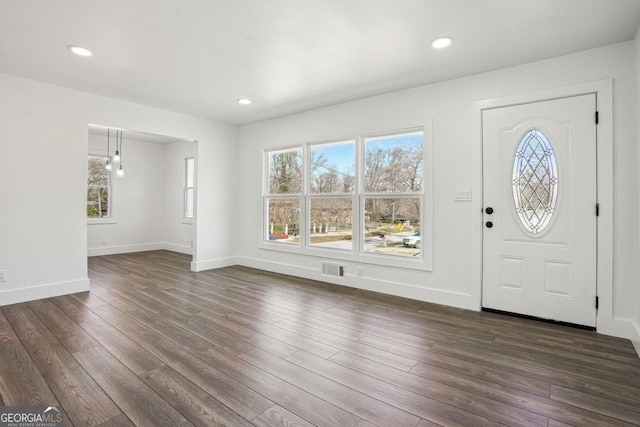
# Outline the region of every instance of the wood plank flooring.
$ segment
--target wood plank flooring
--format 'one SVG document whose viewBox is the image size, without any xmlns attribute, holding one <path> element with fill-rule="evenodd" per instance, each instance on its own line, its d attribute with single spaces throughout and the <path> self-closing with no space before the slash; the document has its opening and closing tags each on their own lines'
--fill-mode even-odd
<svg viewBox="0 0 640 427">
<path fill-rule="evenodd" d="M 190 257 L 165 251 L 89 258 L 92 291 L 2 307 L 0 314 L 0 405 L 62 405 L 67 426 L 359 426 L 640 426 L 640 361 L 630 342 L 585 331 L 494 314 L 462 310 L 240 267 L 193 273 L 189 271 Z"/>
</svg>

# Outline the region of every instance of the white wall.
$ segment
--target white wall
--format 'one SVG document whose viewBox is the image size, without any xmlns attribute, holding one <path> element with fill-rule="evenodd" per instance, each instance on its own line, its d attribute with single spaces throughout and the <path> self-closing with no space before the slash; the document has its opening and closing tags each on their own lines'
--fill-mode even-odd
<svg viewBox="0 0 640 427">
<path fill-rule="evenodd" d="M 481 159 L 473 153 L 480 153 L 474 145 L 479 139 L 471 116 L 473 102 L 572 85 L 608 78 L 614 79 L 614 229 L 614 282 L 608 299 L 613 301 L 613 311 L 604 315 L 621 320 L 622 327 L 606 332 L 623 336 L 633 312 L 633 236 L 627 231 L 633 228 L 634 204 L 632 195 L 637 189 L 633 178 L 635 169 L 633 115 L 632 43 L 629 42 L 517 67 L 451 81 L 388 94 L 241 127 L 240 132 L 240 155 L 243 167 L 238 169 L 237 178 L 243 193 L 238 209 L 239 221 L 245 226 L 238 233 L 238 240 L 246 243 L 238 247 L 239 263 L 275 271 L 320 279 L 321 260 L 313 257 L 258 249 L 261 236 L 261 217 L 255 213 L 261 211 L 261 150 L 267 148 L 308 141 L 319 141 L 364 132 L 391 130 L 432 123 L 434 154 L 434 212 L 435 232 L 433 273 L 363 264 L 364 279 L 350 273 L 338 283 L 476 310 L 480 305 L 480 279 L 472 267 L 477 260 L 472 242 L 475 224 L 480 224 L 474 203 L 454 203 L 455 188 L 474 188 L 473 171 L 479 167 Z M 347 264 L 347 271 L 356 271 L 355 266 Z M 482 195 L 473 194 L 474 200 Z"/>
<path fill-rule="evenodd" d="M 640 356 L 640 279 L 640 239 L 640 171 L 638 170 L 640 165 L 640 28 L 639 28 L 634 41 L 634 51 L 635 59 L 633 71 L 634 72 L 635 94 L 635 139 L 636 143 L 635 162 L 635 170 L 636 174 L 635 178 L 636 186 L 634 193 L 636 204 L 635 211 L 635 244 L 634 263 L 635 268 L 634 277 L 634 287 L 632 296 L 633 306 L 633 330 L 631 338 L 638 353 Z"/>
<path fill-rule="evenodd" d="M 186 141 L 179 141 L 164 146 L 165 150 L 164 168 L 165 180 L 164 192 L 165 198 L 164 213 L 163 236 L 164 247 L 169 250 L 188 254 L 192 253 L 193 233 L 193 220 L 184 220 L 184 191 L 185 169 L 185 158 L 194 157 L 194 144 Z"/>
<path fill-rule="evenodd" d="M 235 216 L 230 206 L 235 202 L 236 182 L 228 177 L 235 175 L 233 161 L 220 162 L 219 158 L 236 159 L 237 128 L 233 126 L 80 92 L 6 75 L 0 75 L 0 132 L 3 136 L 0 145 L 0 196 L 0 269 L 8 270 L 8 280 L 0 283 L 0 305 L 88 289 L 87 269 L 86 166 L 88 124 L 92 123 L 198 141 L 197 212 L 198 220 L 193 268 L 199 269 L 235 263 L 232 230 L 219 225 L 231 223 Z"/>
</svg>

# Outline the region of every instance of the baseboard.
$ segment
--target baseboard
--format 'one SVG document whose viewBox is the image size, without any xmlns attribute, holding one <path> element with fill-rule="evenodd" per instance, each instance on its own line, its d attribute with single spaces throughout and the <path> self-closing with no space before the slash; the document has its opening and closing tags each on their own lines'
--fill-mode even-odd
<svg viewBox="0 0 640 427">
<path fill-rule="evenodd" d="M 637 323 L 633 322 L 631 322 L 632 326 L 632 330 L 630 339 L 639 357 L 640 357 L 640 327 Z"/>
<path fill-rule="evenodd" d="M 143 244 L 127 245 L 103 247 L 88 248 L 88 257 L 130 253 L 151 251 L 158 250 L 167 250 L 185 254 L 192 255 L 193 251 L 191 247 L 169 243 L 150 243 L 148 244 Z"/>
<path fill-rule="evenodd" d="M 598 313 L 596 331 L 601 334 L 613 336 L 620 338 L 629 339 L 633 334 L 634 327 L 631 321 L 616 318 L 606 315 L 606 313 Z"/>
<path fill-rule="evenodd" d="M 227 257 L 225 258 L 214 259 L 210 260 L 196 261 L 191 262 L 191 271 L 197 272 L 232 266 L 237 264 L 237 257 Z"/>
<path fill-rule="evenodd" d="M 344 285 L 347 276 L 339 278 L 323 275 L 320 268 L 316 269 L 300 266 L 293 266 L 289 264 L 267 261 L 253 258 L 243 257 L 238 257 L 237 264 L 243 266 L 272 272 L 287 275 L 309 279 L 323 281 L 340 285 Z"/>
<path fill-rule="evenodd" d="M 165 249 L 165 243 L 153 243 L 149 244 L 140 244 L 130 245 L 112 246 L 104 247 L 88 248 L 88 257 L 129 253 L 151 251 L 157 250 L 161 250 Z"/>
<path fill-rule="evenodd" d="M 471 295 L 434 289 L 400 282 L 388 281 L 366 276 L 358 277 L 356 269 L 346 268 L 344 277 L 336 277 L 322 274 L 322 261 L 318 261 L 318 269 L 314 268 L 245 257 L 237 257 L 237 264 L 248 267 L 314 280 L 376 292 L 422 301 L 477 311 L 477 303 Z M 349 274 L 353 270 L 356 274 Z"/>
<path fill-rule="evenodd" d="M 89 291 L 90 282 L 87 277 L 86 279 L 33 286 L 28 288 L 20 289 L 6 290 L 0 291 L 0 306 L 30 301 L 75 293 Z"/>
<path fill-rule="evenodd" d="M 163 245 L 163 249 L 166 250 L 170 251 L 184 254 L 188 255 L 192 255 L 193 254 L 193 250 L 192 248 L 188 246 L 180 245 L 169 243 L 164 243 Z"/>
</svg>

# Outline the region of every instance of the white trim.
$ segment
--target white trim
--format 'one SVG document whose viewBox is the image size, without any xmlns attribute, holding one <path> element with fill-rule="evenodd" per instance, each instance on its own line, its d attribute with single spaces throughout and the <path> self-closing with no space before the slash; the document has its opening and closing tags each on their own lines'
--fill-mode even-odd
<svg viewBox="0 0 640 427">
<path fill-rule="evenodd" d="M 193 250 L 190 246 L 174 244 L 172 243 L 163 243 L 163 247 L 162 249 L 169 251 L 180 253 L 188 255 L 192 255 L 193 254 Z"/>
<path fill-rule="evenodd" d="M 191 271 L 197 272 L 238 265 L 237 258 L 235 257 L 227 257 L 225 258 L 221 258 L 208 260 L 198 261 L 191 261 Z"/>
<path fill-rule="evenodd" d="M 110 246 L 91 248 L 88 249 L 88 257 L 110 255 L 129 253 L 152 251 L 161 250 L 166 250 L 185 254 L 192 255 L 193 249 L 187 246 L 163 242 L 165 243 L 154 243 L 130 245 Z"/>
<path fill-rule="evenodd" d="M 482 110 L 594 93 L 597 97 L 597 108 L 599 112 L 599 123 L 597 127 L 597 159 L 598 175 L 597 190 L 600 207 L 597 236 L 598 242 L 597 289 L 600 305 L 597 315 L 596 325 L 598 332 L 628 339 L 630 325 L 630 321 L 615 318 L 613 307 L 613 79 L 606 79 L 597 81 L 531 93 L 479 101 L 472 105 L 472 132 L 473 148 L 472 193 L 481 195 L 483 190 L 482 175 Z M 482 284 L 482 212 L 483 204 L 482 197 L 475 197 L 472 202 L 474 215 L 472 231 L 472 283 L 477 284 L 471 288 L 475 308 L 479 310 L 481 306 Z"/>
<path fill-rule="evenodd" d="M 196 174 L 195 165 L 195 156 L 191 156 L 184 159 L 184 177 L 183 200 L 183 223 L 192 223 L 195 213 L 195 206 L 194 202 L 196 193 L 195 188 L 195 178 Z M 191 211 L 192 216 L 188 217 L 186 216 L 188 204 L 187 201 L 187 194 L 189 190 L 192 190 Z M 191 186 L 188 186 L 189 176 L 189 167 L 190 159 L 192 164 L 192 168 L 193 181 Z"/>
<path fill-rule="evenodd" d="M 87 225 L 98 225 L 113 224 L 117 224 L 117 222 L 114 218 L 110 217 L 104 217 L 102 218 L 87 218 Z"/>
<path fill-rule="evenodd" d="M 119 246 L 111 246 L 92 248 L 88 248 L 88 257 L 118 254 L 140 252 L 160 250 L 164 249 L 164 243 L 151 243 L 149 244 L 123 245 Z"/>
<path fill-rule="evenodd" d="M 88 278 L 78 280 L 33 286 L 23 289 L 12 289 L 0 291 L 0 306 L 48 298 L 80 292 L 85 292 L 90 290 L 90 282 Z"/>
<path fill-rule="evenodd" d="M 356 263 L 390 266 L 414 270 L 433 272 L 435 235 L 434 206 L 434 160 L 433 122 L 431 118 L 421 125 L 415 125 L 391 130 L 359 133 L 354 136 L 302 143 L 284 147 L 262 148 L 262 184 L 263 192 L 261 237 L 258 243 L 258 249 L 282 252 L 305 256 L 324 257 L 336 260 L 346 260 Z M 364 168 L 359 167 L 363 162 L 366 139 L 419 132 L 423 133 L 423 191 L 414 193 L 368 193 L 363 190 Z M 363 200 L 368 197 L 413 197 L 421 199 L 422 209 L 420 227 L 423 236 L 430 232 L 429 239 L 421 238 L 421 246 L 420 257 L 391 256 L 364 251 L 364 240 L 362 234 L 364 230 L 363 215 Z M 353 193 L 313 194 L 309 192 L 309 159 L 311 147 L 351 142 L 355 144 L 356 188 Z M 314 246 L 307 243 L 309 237 L 308 232 L 309 202 L 310 198 L 325 198 L 323 197 L 352 198 L 354 218 L 360 218 L 353 223 L 361 226 L 352 228 L 353 249 L 347 250 Z M 268 194 L 269 186 L 270 154 L 301 150 L 303 169 L 302 193 L 288 194 Z M 300 199 L 299 223 L 301 224 L 299 243 L 277 243 L 264 239 L 269 233 L 268 203 L 270 199 Z"/>
<path fill-rule="evenodd" d="M 640 326 L 634 322 L 631 322 L 632 329 L 631 332 L 629 339 L 630 339 L 638 355 L 640 358 Z"/>
<path fill-rule="evenodd" d="M 404 282 L 387 281 L 371 276 L 359 276 L 359 268 L 362 263 L 351 264 L 343 262 L 345 274 L 343 277 L 335 277 L 322 274 L 322 263 L 327 262 L 336 262 L 331 258 L 315 258 L 313 262 L 317 262 L 317 268 L 312 268 L 299 265 L 277 262 L 247 257 L 237 257 L 237 264 L 239 265 L 282 274 L 292 276 L 360 289 L 422 301 L 465 309 L 474 309 L 474 301 L 470 294 L 454 292 L 438 289 L 433 289 L 420 285 L 411 285 Z"/>
</svg>

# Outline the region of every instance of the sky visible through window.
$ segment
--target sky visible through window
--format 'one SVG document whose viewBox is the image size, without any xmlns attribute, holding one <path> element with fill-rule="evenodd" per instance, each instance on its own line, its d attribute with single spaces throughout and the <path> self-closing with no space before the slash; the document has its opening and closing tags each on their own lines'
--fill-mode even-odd
<svg viewBox="0 0 640 427">
<path fill-rule="evenodd" d="M 398 132 L 356 137 L 328 142 L 310 143 L 286 149 L 268 152 L 268 191 L 264 198 L 268 214 L 265 220 L 265 240 L 300 246 L 307 246 L 414 258 L 420 256 L 422 225 L 424 162 L 424 136 L 422 130 L 407 130 Z M 359 229 L 360 244 L 353 241 L 353 229 Z M 415 238 L 407 243 L 403 240 L 408 236 Z M 301 216 L 301 206 L 305 206 L 305 215 Z"/>
<path fill-rule="evenodd" d="M 414 133 L 410 133 L 398 136 L 398 135 L 369 138 L 366 139 L 366 144 L 367 148 L 372 147 L 376 149 L 379 148 L 387 150 L 399 147 L 401 148 L 413 143 L 423 143 L 423 134 L 419 131 Z"/>
<path fill-rule="evenodd" d="M 323 155 L 329 160 L 329 164 L 336 172 L 340 173 L 353 172 L 355 168 L 355 146 L 354 141 L 343 141 L 333 144 L 326 144 L 313 146 L 313 151 L 319 155 Z M 397 135 L 367 138 L 366 141 L 366 150 L 373 150 L 377 149 L 390 150 L 397 148 L 403 148 L 414 143 L 419 143 L 421 146 L 423 142 L 423 134 L 420 132 L 415 132 L 402 135 Z"/>
<path fill-rule="evenodd" d="M 313 147 L 313 151 L 316 156 L 324 156 L 328 161 L 328 166 L 337 173 L 346 174 L 347 172 L 354 173 L 355 165 L 355 146 L 354 141 L 344 141 L 339 143 L 315 146 Z"/>
</svg>

